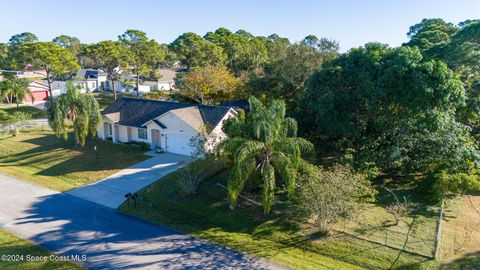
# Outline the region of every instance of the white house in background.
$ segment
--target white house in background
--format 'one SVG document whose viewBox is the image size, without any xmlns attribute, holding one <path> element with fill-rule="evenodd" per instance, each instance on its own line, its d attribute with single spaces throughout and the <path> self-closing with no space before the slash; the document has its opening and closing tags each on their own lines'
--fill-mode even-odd
<svg viewBox="0 0 480 270">
<path fill-rule="evenodd" d="M 130 74 L 126 74 L 122 75 L 120 80 L 115 81 L 115 88 L 116 92 L 123 93 L 136 91 L 136 75 Z M 151 85 L 145 84 L 143 80 L 141 78 L 140 82 L 139 87 L 140 94 L 145 93 L 147 93 L 153 90 Z M 106 83 L 108 91 L 109 90 L 111 90 L 111 81 L 107 81 Z"/>
<path fill-rule="evenodd" d="M 151 90 L 156 91 L 166 91 L 175 90 L 175 86 L 176 78 L 178 72 L 182 72 L 181 69 L 176 70 L 164 68 L 159 68 L 157 71 L 158 79 L 156 80 L 145 80 L 143 84 L 151 86 Z"/>
<path fill-rule="evenodd" d="M 206 151 L 211 151 L 222 140 L 226 137 L 221 128 L 225 120 L 232 116 L 236 116 L 237 112 L 231 107 L 211 106 L 152 100 L 129 98 L 119 98 L 102 111 L 102 122 L 99 126 L 98 131 L 98 137 L 104 139 L 110 139 L 114 142 L 144 142 L 149 144 L 152 149 L 158 149 L 163 151 L 192 156 L 196 149 L 191 144 L 191 139 L 207 130 L 207 140 L 204 146 Z"/>
<path fill-rule="evenodd" d="M 99 87 L 101 87 L 105 90 L 108 89 L 108 74 L 102 70 L 88 69 L 82 69 L 77 72 L 73 81 L 74 84 L 80 86 L 80 88 L 86 92 L 93 92 L 98 91 Z"/>
</svg>

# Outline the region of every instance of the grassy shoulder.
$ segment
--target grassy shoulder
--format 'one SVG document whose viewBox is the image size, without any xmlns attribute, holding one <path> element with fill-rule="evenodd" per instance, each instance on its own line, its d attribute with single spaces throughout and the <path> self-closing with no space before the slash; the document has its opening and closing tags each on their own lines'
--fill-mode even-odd
<svg viewBox="0 0 480 270">
<path fill-rule="evenodd" d="M 118 171 L 148 158 L 136 147 L 119 144 L 114 144 L 108 141 L 89 139 L 84 147 L 75 148 L 72 136 L 66 141 L 61 138 L 56 138 L 51 130 L 32 130 L 22 132 L 14 137 L 6 133 L 0 139 L 0 172 L 5 174 L 32 182 L 59 191 L 64 191 L 92 183 L 102 179 Z M 93 147 L 97 145 L 99 162 L 97 162 Z"/>
<path fill-rule="evenodd" d="M 1 107 L 0 108 L 0 124 L 3 124 L 8 122 L 8 120 L 9 116 L 18 111 L 27 113 L 31 114 L 33 119 L 46 118 L 47 118 L 47 112 L 34 107 L 25 105 L 21 105 L 17 109 L 16 105 L 5 105 Z"/>
<path fill-rule="evenodd" d="M 28 262 L 26 259 L 26 255 L 35 256 L 49 256 L 52 254 L 31 242 L 21 239 L 10 233 L 0 228 L 0 255 L 16 255 L 23 256 L 24 260 L 12 262 L 9 262 L 5 260 L 0 260 L 0 269 L 17 269 L 28 270 L 32 269 L 39 270 L 49 270 L 58 269 L 62 270 L 73 269 L 83 269 L 83 268 L 70 262 L 60 261 L 32 261 Z"/>
<path fill-rule="evenodd" d="M 139 196 L 145 199 L 137 204 L 136 208 L 132 205 L 124 204 L 120 207 L 120 211 L 186 232 L 198 237 L 257 256 L 264 257 L 270 260 L 298 269 L 413 269 L 433 269 L 437 268 L 437 263 L 422 256 L 401 251 L 397 248 L 373 241 L 366 241 L 355 235 L 344 233 L 336 233 L 327 237 L 319 236 L 316 232 L 303 229 L 299 225 L 279 216 L 263 216 L 260 209 L 247 207 L 234 210 L 229 210 L 225 191 L 215 183 L 225 184 L 229 172 L 223 172 L 209 179 L 201 184 L 196 195 L 188 197 L 180 195 L 175 180 L 177 172 L 166 177 L 141 191 Z"/>
</svg>

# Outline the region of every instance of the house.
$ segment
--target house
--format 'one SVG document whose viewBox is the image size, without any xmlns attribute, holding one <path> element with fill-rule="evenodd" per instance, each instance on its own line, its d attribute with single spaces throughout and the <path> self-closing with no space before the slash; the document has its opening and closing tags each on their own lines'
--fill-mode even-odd
<svg viewBox="0 0 480 270">
<path fill-rule="evenodd" d="M 8 69 L 0 70 L 0 74 L 3 73 L 11 73 L 15 74 L 17 78 L 25 78 L 29 79 L 40 78 L 44 78 L 48 75 L 44 69 L 39 69 L 35 68 L 31 65 L 27 64 L 22 70 L 16 70 Z M 1 80 L 1 75 L 0 77 L 0 82 Z"/>
<path fill-rule="evenodd" d="M 88 69 L 82 69 L 77 72 L 73 81 L 74 85 L 79 85 L 81 89 L 83 89 L 87 92 L 93 92 L 98 91 L 99 87 L 102 87 L 105 91 L 105 89 L 109 89 L 109 82 L 107 78 L 108 74 L 102 70 Z"/>
<path fill-rule="evenodd" d="M 123 74 L 120 79 L 121 80 L 115 81 L 115 91 L 121 93 L 132 92 L 136 91 L 136 75 L 130 74 Z M 153 87 L 149 84 L 145 84 L 142 78 L 140 78 L 139 89 L 140 94 L 147 93 L 151 91 Z M 107 89 L 111 91 L 110 85 L 110 81 L 108 81 L 107 84 Z"/>
<path fill-rule="evenodd" d="M 122 97 L 116 100 L 101 112 L 102 116 L 102 122 L 99 126 L 98 131 L 98 137 L 102 139 L 110 139 L 114 142 L 144 142 L 149 144 L 152 149 L 159 149 L 163 151 L 192 156 L 196 149 L 191 143 L 193 138 L 200 134 L 206 134 L 207 138 L 204 147 L 206 151 L 210 151 L 222 140 L 226 137 L 222 130 L 223 121 L 238 114 L 232 107 L 211 106 L 163 101 L 129 98 Z"/>
<path fill-rule="evenodd" d="M 41 81 L 33 81 L 29 83 L 29 88 L 31 92 L 32 96 L 28 95 L 25 95 L 23 102 L 29 104 L 33 104 L 43 102 L 47 100 L 49 95 L 49 89 L 47 84 Z"/>
</svg>

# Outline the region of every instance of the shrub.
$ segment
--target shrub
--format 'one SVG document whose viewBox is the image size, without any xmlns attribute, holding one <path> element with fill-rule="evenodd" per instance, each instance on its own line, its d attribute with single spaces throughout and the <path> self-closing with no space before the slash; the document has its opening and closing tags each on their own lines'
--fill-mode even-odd
<svg viewBox="0 0 480 270">
<path fill-rule="evenodd" d="M 336 222 L 339 218 L 343 218 L 347 219 L 353 217 L 357 209 L 358 202 L 369 197 L 373 197 L 374 192 L 369 182 L 363 175 L 353 172 L 350 166 L 336 164 L 331 170 L 327 170 L 314 166 L 310 166 L 307 171 L 300 175 L 299 180 L 299 186 L 293 196 L 294 207 L 293 216 L 301 220 L 313 223 L 323 232 L 328 232 L 330 225 Z"/>
<path fill-rule="evenodd" d="M 191 195 L 195 193 L 196 193 L 198 186 L 199 185 L 201 181 L 199 172 L 198 172 L 194 166 L 188 166 L 182 170 L 178 173 L 178 179 L 177 183 L 181 191 L 184 195 Z"/>
<path fill-rule="evenodd" d="M 15 136 L 17 135 L 19 131 L 22 127 L 23 126 L 27 125 L 30 120 L 31 122 L 32 116 L 32 115 L 28 113 L 19 111 L 17 111 L 8 117 L 8 123 L 14 124 L 13 125 L 12 135 Z"/>
<path fill-rule="evenodd" d="M 404 217 L 408 215 L 412 212 L 413 208 L 413 204 L 408 200 L 408 197 L 402 196 L 404 197 L 400 198 L 391 190 L 386 187 L 382 187 L 391 194 L 394 200 L 393 203 L 392 203 L 385 208 L 388 212 L 394 216 L 395 220 L 395 225 L 399 225 L 398 224 L 402 217 Z"/>
<path fill-rule="evenodd" d="M 200 183 L 206 179 L 211 177 L 223 170 L 225 167 L 225 162 L 221 159 L 207 158 L 209 159 L 198 159 L 191 163 L 182 170 L 178 172 L 177 184 L 182 194 L 186 195 L 190 195 L 195 194 L 197 190 Z"/>
<path fill-rule="evenodd" d="M 132 141 L 131 144 L 139 146 L 141 152 L 142 151 L 146 151 L 150 150 L 150 144 L 145 142 L 136 141 Z"/>
</svg>

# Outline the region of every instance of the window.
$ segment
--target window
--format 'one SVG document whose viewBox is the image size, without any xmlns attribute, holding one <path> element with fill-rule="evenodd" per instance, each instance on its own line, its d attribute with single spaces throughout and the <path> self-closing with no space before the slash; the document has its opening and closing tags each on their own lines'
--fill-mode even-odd
<svg viewBox="0 0 480 270">
<path fill-rule="evenodd" d="M 108 125 L 109 129 L 109 136 L 112 137 L 113 136 L 113 132 L 112 125 L 110 124 Z"/>
<path fill-rule="evenodd" d="M 138 131 L 138 138 L 141 139 L 147 140 L 147 129 L 143 128 L 139 128 Z"/>
</svg>

